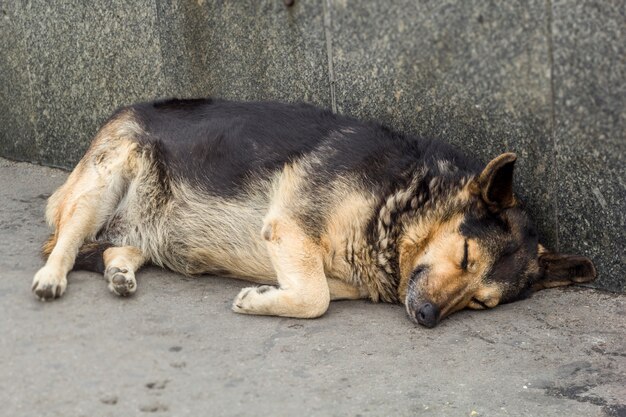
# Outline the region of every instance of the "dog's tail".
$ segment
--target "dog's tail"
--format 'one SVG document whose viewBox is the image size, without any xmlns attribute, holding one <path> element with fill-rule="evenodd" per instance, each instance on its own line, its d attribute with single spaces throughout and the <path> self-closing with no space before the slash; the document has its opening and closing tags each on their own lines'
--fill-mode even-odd
<svg viewBox="0 0 626 417">
<path fill-rule="evenodd" d="M 92 242 L 90 243 L 86 243 L 81 247 L 77 256 L 72 270 L 84 270 L 101 273 L 104 273 L 105 267 L 103 255 L 106 250 L 114 246 L 111 242 Z"/>
<path fill-rule="evenodd" d="M 107 249 L 114 246 L 111 242 L 90 242 L 82 245 L 75 260 L 72 270 L 85 270 L 95 272 L 103 273 L 105 268 L 103 256 L 104 252 Z M 42 257 L 47 260 L 55 245 L 57 240 L 57 234 L 51 234 L 42 247 Z"/>
<path fill-rule="evenodd" d="M 44 261 L 48 261 L 47 260 L 49 256 L 56 244 L 57 240 L 58 237 L 56 233 L 52 233 L 49 237 L 45 242 L 42 247 L 42 251 L 41 251 Z"/>
</svg>

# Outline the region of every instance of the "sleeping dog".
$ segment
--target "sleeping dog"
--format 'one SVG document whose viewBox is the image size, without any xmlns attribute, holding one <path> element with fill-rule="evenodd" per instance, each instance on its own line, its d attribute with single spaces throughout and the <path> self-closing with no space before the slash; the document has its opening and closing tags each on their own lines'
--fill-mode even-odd
<svg viewBox="0 0 626 417">
<path fill-rule="evenodd" d="M 218 274 L 242 278 L 262 285 L 241 289 L 231 308 L 237 313 L 309 318 L 323 315 L 332 299 L 365 299 L 404 304 L 410 320 L 432 328 L 443 318 L 463 308 L 487 309 L 526 297 L 537 289 L 591 281 L 597 276 L 592 262 L 584 257 L 551 253 L 539 243 L 537 232 L 512 189 L 515 153 L 502 153 L 485 166 L 444 142 L 398 133 L 376 123 L 362 122 L 308 105 L 267 102 L 235 102 L 215 99 L 173 100 L 137 104 L 118 110 L 100 129 L 88 150 L 67 180 L 49 199 L 45 216 L 54 231 L 43 247 L 46 264 L 35 275 L 32 290 L 42 301 L 59 297 L 66 291 L 68 271 L 76 268 L 104 272 L 110 291 L 123 297 L 137 290 L 135 272 L 147 262 L 187 275 Z"/>
</svg>

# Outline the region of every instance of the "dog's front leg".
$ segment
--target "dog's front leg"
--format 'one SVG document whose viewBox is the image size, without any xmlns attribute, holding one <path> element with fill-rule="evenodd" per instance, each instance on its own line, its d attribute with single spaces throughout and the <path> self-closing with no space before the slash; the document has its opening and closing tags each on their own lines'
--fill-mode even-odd
<svg viewBox="0 0 626 417">
<path fill-rule="evenodd" d="M 330 300 L 330 292 L 324 271 L 322 253 L 320 246 L 311 240 L 297 224 L 289 219 L 273 219 L 266 221 L 262 233 L 267 245 L 272 262 L 277 274 L 279 287 L 266 286 L 243 288 L 232 305 L 235 312 L 247 314 L 274 315 L 301 318 L 312 318 L 321 316 L 328 308 Z"/>
</svg>

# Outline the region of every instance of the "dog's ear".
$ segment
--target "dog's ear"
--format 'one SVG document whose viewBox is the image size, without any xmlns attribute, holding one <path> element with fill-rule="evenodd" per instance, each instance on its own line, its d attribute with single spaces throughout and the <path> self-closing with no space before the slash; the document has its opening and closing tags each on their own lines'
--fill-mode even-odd
<svg viewBox="0 0 626 417">
<path fill-rule="evenodd" d="M 476 195 L 480 196 L 483 200 L 493 212 L 498 212 L 507 208 L 513 207 L 516 203 L 513 191 L 513 177 L 514 165 L 517 158 L 516 154 L 512 153 L 504 153 L 489 162 L 480 175 L 476 177 L 470 185 L 470 190 Z"/>
<path fill-rule="evenodd" d="M 589 258 L 583 256 L 559 254 L 549 252 L 539 244 L 539 256 L 538 260 L 541 273 L 539 279 L 531 287 L 535 291 L 547 288 L 569 285 L 575 283 L 583 283 L 593 281 L 596 277 L 596 270 L 592 262 Z"/>
</svg>

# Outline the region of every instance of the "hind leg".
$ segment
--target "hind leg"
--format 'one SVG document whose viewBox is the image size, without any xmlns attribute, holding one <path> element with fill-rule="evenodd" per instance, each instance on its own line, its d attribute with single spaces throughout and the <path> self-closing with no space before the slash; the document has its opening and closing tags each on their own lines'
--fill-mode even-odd
<svg viewBox="0 0 626 417">
<path fill-rule="evenodd" d="M 32 287 L 34 294 L 41 300 L 53 299 L 61 296 L 67 288 L 67 274 L 71 270 L 79 250 L 85 240 L 93 240 L 100 229 L 112 214 L 125 191 L 130 172 L 131 153 L 136 146 L 133 142 L 120 137 L 123 132 L 117 124 L 124 127 L 123 120 L 116 120 L 103 128 L 94 141 L 91 148 L 72 173 L 65 184 L 49 199 L 46 214 L 49 222 L 55 229 L 54 234 L 44 247 L 44 254 L 48 255 L 46 263 L 34 276 Z"/>
<path fill-rule="evenodd" d="M 67 274 L 71 269 L 79 249 L 87 237 L 95 235 L 102 222 L 98 219 L 101 208 L 99 198 L 94 189 L 64 203 L 60 210 L 60 214 L 55 233 L 47 245 L 51 250 L 46 263 L 34 276 L 32 289 L 36 296 L 42 300 L 57 298 L 63 294 L 67 286 Z"/>
<path fill-rule="evenodd" d="M 110 197 L 107 198 L 100 194 L 110 191 L 104 184 L 88 190 L 82 194 L 64 203 L 60 210 L 60 214 L 55 233 L 46 245 L 50 251 L 46 264 L 34 275 L 32 289 L 36 296 L 42 300 L 57 298 L 63 294 L 67 286 L 67 274 L 72 268 L 79 249 L 87 238 L 93 238 L 105 221 L 107 216 L 113 209 L 115 204 Z"/>
<path fill-rule="evenodd" d="M 108 283 L 108 287 L 111 292 L 120 296 L 126 296 L 131 295 L 136 291 L 137 287 L 135 276 L 135 272 L 145 263 L 147 259 L 139 248 L 131 246 L 113 247 L 106 250 L 103 255 L 105 268 L 104 272 L 104 276 Z"/>
</svg>

